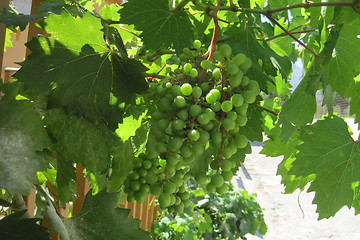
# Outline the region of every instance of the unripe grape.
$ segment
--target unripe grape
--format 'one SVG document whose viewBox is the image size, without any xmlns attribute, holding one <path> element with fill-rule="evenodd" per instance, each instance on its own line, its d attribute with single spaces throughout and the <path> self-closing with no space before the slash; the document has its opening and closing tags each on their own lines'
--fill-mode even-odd
<svg viewBox="0 0 360 240">
<path fill-rule="evenodd" d="M 200 124 L 205 125 L 209 123 L 210 122 L 210 118 L 208 114 L 203 113 L 201 114 L 197 117 L 197 120 Z"/>
<path fill-rule="evenodd" d="M 196 182 L 200 184 L 205 182 L 207 180 L 207 176 L 205 172 L 198 172 L 195 174 L 195 178 Z"/>
<path fill-rule="evenodd" d="M 223 157 L 226 159 L 231 158 L 229 157 L 233 156 L 234 152 L 233 148 L 231 146 L 227 145 L 223 148 Z"/>
<path fill-rule="evenodd" d="M 231 98 L 231 101 L 234 107 L 240 107 L 243 103 L 243 99 L 242 95 L 238 94 L 234 94 Z"/>
<path fill-rule="evenodd" d="M 247 111 L 248 107 L 248 103 L 244 102 L 241 106 L 236 108 L 236 113 L 237 111 L 238 115 L 245 115 Z"/>
<path fill-rule="evenodd" d="M 233 63 L 238 64 L 236 65 L 240 66 L 245 63 L 246 59 L 246 56 L 244 54 L 240 53 L 238 54 L 234 57 L 232 59 Z"/>
<path fill-rule="evenodd" d="M 191 201 L 188 199 L 181 202 L 183 203 L 185 208 L 189 207 L 191 205 Z"/>
<path fill-rule="evenodd" d="M 175 106 L 181 108 L 185 106 L 186 105 L 186 101 L 184 97 L 182 96 L 177 96 L 174 98 L 174 102 Z"/>
<path fill-rule="evenodd" d="M 168 98 L 164 97 L 160 99 L 157 105 L 158 109 L 161 112 L 165 112 L 163 111 L 169 110 L 170 106 L 171 106 L 170 104 L 170 100 Z"/>
<path fill-rule="evenodd" d="M 209 87 L 210 87 L 208 83 L 205 82 L 201 84 L 200 87 L 201 88 L 203 92 L 208 92 L 209 91 Z"/>
<path fill-rule="evenodd" d="M 245 92 L 244 90 L 243 97 L 245 102 L 247 103 L 251 103 L 255 102 L 256 98 L 256 94 L 251 90 L 246 90 Z"/>
<path fill-rule="evenodd" d="M 171 82 L 167 82 L 165 85 L 165 86 L 167 89 L 171 89 L 172 87 L 172 83 Z"/>
<path fill-rule="evenodd" d="M 155 196 L 159 196 L 162 192 L 163 191 L 162 187 L 157 184 L 154 184 L 150 185 L 150 193 L 154 195 Z"/>
<path fill-rule="evenodd" d="M 219 174 L 215 174 L 213 177 L 212 175 L 211 182 L 213 182 L 216 187 L 220 187 L 224 182 L 224 181 L 223 177 Z"/>
<path fill-rule="evenodd" d="M 142 192 L 146 194 L 148 194 L 150 190 L 150 186 L 149 185 L 145 183 L 146 184 L 141 185 L 140 190 Z"/>
<path fill-rule="evenodd" d="M 208 131 L 202 130 L 198 131 L 200 132 L 200 137 L 198 141 L 202 143 L 202 144 L 206 144 L 209 140 L 210 139 L 210 135 Z"/>
<path fill-rule="evenodd" d="M 247 76 L 243 76 L 242 83 L 241 81 L 241 86 L 244 87 L 248 85 L 250 81 L 250 80 Z"/>
<path fill-rule="evenodd" d="M 186 97 L 187 96 L 191 95 L 192 91 L 192 86 L 190 84 L 186 83 L 185 83 L 181 86 L 181 90 L 180 88 L 182 95 L 183 93 Z"/>
<path fill-rule="evenodd" d="M 221 107 L 222 111 L 227 112 L 231 111 L 233 107 L 232 102 L 227 100 L 223 102 L 222 101 Z"/>
<path fill-rule="evenodd" d="M 177 96 L 181 94 L 181 87 L 178 85 L 173 85 L 170 91 L 172 92 L 170 93 L 174 96 Z"/>
<path fill-rule="evenodd" d="M 183 145 L 180 150 L 181 154 L 182 157 L 184 158 L 188 158 L 192 156 L 192 151 L 190 147 L 186 145 Z"/>
<path fill-rule="evenodd" d="M 180 198 L 183 200 L 185 200 L 189 199 L 190 196 L 188 192 L 184 192 L 180 194 Z"/>
<path fill-rule="evenodd" d="M 161 208 L 165 208 L 169 206 L 171 202 L 171 198 L 169 194 L 167 193 L 161 193 L 159 196 L 158 201 L 160 205 Z"/>
<path fill-rule="evenodd" d="M 175 152 L 181 148 L 183 144 L 183 142 L 181 138 L 176 137 L 174 138 L 169 140 L 168 145 L 168 147 L 167 145 L 169 151 Z"/>
<path fill-rule="evenodd" d="M 236 120 L 237 118 L 237 113 L 235 111 L 231 111 L 227 113 L 226 116 L 228 118 L 233 119 L 231 120 Z"/>
<path fill-rule="evenodd" d="M 247 122 L 247 118 L 246 115 L 238 115 L 238 117 L 235 121 L 236 125 L 240 127 L 241 127 L 245 126 Z"/>
<path fill-rule="evenodd" d="M 223 171 L 227 171 L 231 170 L 232 166 L 232 162 L 229 160 L 223 160 L 223 162 L 221 164 L 221 168 Z"/>
<path fill-rule="evenodd" d="M 221 92 L 217 89 L 211 89 L 209 93 L 215 96 L 216 100 L 219 100 L 221 97 Z"/>
<path fill-rule="evenodd" d="M 215 159 L 216 160 L 213 160 L 210 164 L 210 168 L 214 170 L 218 170 L 219 161 Z"/>
<path fill-rule="evenodd" d="M 206 188 L 207 192 L 212 193 L 214 193 L 216 190 L 216 186 L 213 182 L 209 182 L 206 186 Z"/>
<path fill-rule="evenodd" d="M 184 205 L 181 201 L 179 204 L 175 205 L 175 212 L 179 214 L 184 212 Z"/>
<path fill-rule="evenodd" d="M 193 88 L 192 95 L 196 98 L 200 98 L 202 94 L 202 89 L 200 87 L 196 86 L 194 87 Z"/>
<path fill-rule="evenodd" d="M 211 138 L 211 139 L 214 145 L 218 145 L 221 144 L 222 140 L 222 133 L 219 131 L 214 131 L 213 133 L 212 131 Z"/>
<path fill-rule="evenodd" d="M 211 69 L 213 65 L 213 63 L 211 61 L 207 60 L 203 60 L 201 63 L 201 67 L 204 69 Z"/>
<path fill-rule="evenodd" d="M 196 117 L 201 114 L 202 110 L 202 108 L 198 105 L 192 105 L 189 110 L 190 115 L 195 118 Z"/>
<path fill-rule="evenodd" d="M 165 183 L 163 187 L 164 194 L 165 193 L 171 194 L 175 192 L 176 188 L 176 187 L 175 183 L 174 183 L 170 181 L 166 183 Z"/>
<path fill-rule="evenodd" d="M 172 128 L 175 130 L 183 130 L 181 129 L 185 128 L 185 124 L 183 120 L 174 120 L 172 123 Z"/>
<path fill-rule="evenodd" d="M 240 148 L 245 148 L 248 144 L 248 140 L 246 136 L 242 134 L 239 134 L 235 136 L 234 141 L 237 147 Z"/>
<path fill-rule="evenodd" d="M 205 108 L 203 112 L 203 114 L 207 114 L 209 116 L 210 120 L 215 120 L 216 116 L 215 112 L 210 108 Z"/>
<path fill-rule="evenodd" d="M 157 182 L 158 181 L 158 177 L 155 172 L 148 172 L 148 173 L 145 177 L 146 182 L 149 184 L 153 184 Z"/>
<path fill-rule="evenodd" d="M 203 126 L 203 130 L 204 129 L 208 131 L 210 131 L 214 128 L 214 124 L 211 120 L 209 123 Z"/>
<path fill-rule="evenodd" d="M 215 102 L 217 100 L 215 95 L 214 95 L 209 92 L 206 96 L 205 98 L 207 103 L 211 104 Z"/>
<path fill-rule="evenodd" d="M 227 72 L 232 75 L 234 75 L 238 73 L 239 72 L 239 68 L 236 64 L 232 63 L 231 63 L 227 65 Z"/>
<path fill-rule="evenodd" d="M 202 154 L 203 154 L 204 150 L 204 147 L 200 142 L 196 141 L 198 142 L 194 142 L 192 146 L 192 149 L 193 155 L 197 155 L 198 156 Z"/>
<path fill-rule="evenodd" d="M 184 121 L 188 119 L 188 111 L 185 109 L 181 110 L 180 110 L 177 115 L 179 119 L 183 120 Z"/>
<path fill-rule="evenodd" d="M 200 132 L 198 130 L 194 129 L 190 131 L 189 130 L 188 137 L 191 139 L 189 140 L 196 141 L 200 138 Z"/>
<path fill-rule="evenodd" d="M 226 129 L 224 130 L 229 131 L 235 128 L 235 124 L 236 125 L 234 120 L 229 118 L 225 118 L 222 123 L 222 126 Z"/>
<path fill-rule="evenodd" d="M 167 152 L 167 147 L 165 143 L 161 142 L 157 142 L 155 146 L 156 149 L 159 153 L 163 153 Z"/>
<path fill-rule="evenodd" d="M 221 186 L 216 188 L 216 192 L 221 195 L 227 192 L 228 188 L 228 185 L 225 183 L 224 182 Z"/>
<path fill-rule="evenodd" d="M 211 105 L 211 109 L 215 112 L 217 112 L 221 110 L 221 103 L 217 101 L 213 102 Z"/>
<path fill-rule="evenodd" d="M 167 165 L 176 165 L 178 163 L 179 159 L 176 155 L 169 155 L 167 159 Z"/>
<path fill-rule="evenodd" d="M 233 176 L 233 172 L 230 170 L 228 171 L 224 171 L 220 174 L 223 176 L 225 182 L 226 181 L 231 181 L 231 180 Z M 228 161 L 230 161 L 229 159 Z M 232 166 L 232 163 L 231 164 Z"/>
<path fill-rule="evenodd" d="M 198 76 L 198 71 L 197 70 L 193 68 L 192 70 L 191 68 L 190 75 L 190 76 L 194 78 Z"/>
<path fill-rule="evenodd" d="M 184 48 L 183 51 L 183 53 L 189 56 L 190 56 L 191 52 L 192 51 L 188 48 Z"/>
<path fill-rule="evenodd" d="M 212 73 L 213 73 L 213 78 L 214 76 L 215 80 L 219 80 L 221 77 L 221 70 L 219 68 L 215 68 Z"/>
<path fill-rule="evenodd" d="M 243 76 L 243 72 L 240 70 L 235 74 L 230 76 L 229 80 L 229 84 L 233 87 L 235 88 L 236 87 L 240 86 L 240 85 L 242 81 Z"/>
<path fill-rule="evenodd" d="M 139 190 L 141 185 L 139 181 L 132 181 L 130 185 L 130 189 L 133 191 L 138 191 Z"/>
<path fill-rule="evenodd" d="M 193 47 L 196 49 L 200 49 L 202 44 L 201 45 L 201 41 L 199 40 L 195 40 L 193 43 Z"/>
<path fill-rule="evenodd" d="M 250 80 L 248 85 L 246 87 L 247 90 L 252 90 L 257 96 L 260 92 L 260 88 L 258 82 L 254 80 Z"/>
<path fill-rule="evenodd" d="M 143 168 L 146 169 L 150 169 L 152 165 L 152 162 L 149 160 L 145 160 L 143 163 Z"/>
<path fill-rule="evenodd" d="M 220 48 L 220 52 L 222 56 L 227 58 L 230 57 L 230 56 L 232 52 L 232 51 L 231 47 L 227 44 L 223 44 Z"/>
<path fill-rule="evenodd" d="M 192 154 L 191 156 L 186 158 L 187 157 L 183 157 L 183 161 L 187 163 L 190 163 L 194 161 L 194 157 Z"/>
<path fill-rule="evenodd" d="M 185 62 L 189 60 L 189 58 L 186 54 L 182 53 L 182 55 L 181 53 L 179 57 L 180 61 Z M 169 73 L 171 71 L 170 69 Z"/>
<path fill-rule="evenodd" d="M 246 58 L 245 62 L 240 66 L 244 73 L 245 73 L 251 68 L 252 64 L 252 62 L 250 58 Z"/>
<path fill-rule="evenodd" d="M 138 180 L 140 176 L 139 175 L 137 172 L 134 171 L 130 173 L 129 177 L 133 180 Z"/>
<path fill-rule="evenodd" d="M 223 61 L 224 59 L 224 58 L 220 52 L 221 51 L 215 51 L 213 54 L 213 59 L 217 61 Z"/>
<path fill-rule="evenodd" d="M 132 195 L 128 195 L 127 198 L 127 202 L 130 203 L 136 202 L 135 201 L 135 197 Z"/>
</svg>

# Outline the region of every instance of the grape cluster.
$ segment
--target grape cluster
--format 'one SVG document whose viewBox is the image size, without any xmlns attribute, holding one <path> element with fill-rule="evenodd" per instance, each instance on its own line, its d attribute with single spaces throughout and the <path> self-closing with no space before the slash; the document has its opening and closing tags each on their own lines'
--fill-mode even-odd
<svg viewBox="0 0 360 240">
<path fill-rule="evenodd" d="M 246 136 L 240 131 L 247 123 L 247 110 L 249 105 L 255 102 L 260 90 L 258 83 L 254 80 L 250 80 L 246 74 L 252 65 L 251 60 L 243 54 L 232 55 L 232 50 L 229 45 L 223 44 L 218 51 L 213 52 L 213 61 L 201 60 L 204 50 L 199 42 L 195 42 L 194 46 L 197 52 L 185 48 L 179 58 L 185 62 L 180 70 L 176 71 L 164 80 L 150 84 L 150 95 L 157 108 L 151 113 L 151 127 L 145 153 L 138 157 L 134 169 L 125 182 L 125 191 L 128 195 L 128 201 L 135 201 L 142 202 L 149 193 L 159 196 L 158 201 L 161 208 L 168 208 L 170 212 L 182 212 L 184 207 L 189 203 L 189 194 L 186 189 L 186 180 L 190 177 L 189 170 L 191 163 L 209 149 L 213 150 L 206 162 L 216 173 L 208 177 L 208 171 L 201 171 L 193 174 L 194 179 L 200 184 L 205 184 L 208 192 L 217 192 L 221 194 L 227 191 L 228 187 L 226 182 L 231 180 L 239 165 L 239 160 L 235 155 L 239 149 L 244 149 L 249 142 Z M 198 77 L 200 72 L 205 73 L 203 83 L 199 84 Z"/>
</svg>

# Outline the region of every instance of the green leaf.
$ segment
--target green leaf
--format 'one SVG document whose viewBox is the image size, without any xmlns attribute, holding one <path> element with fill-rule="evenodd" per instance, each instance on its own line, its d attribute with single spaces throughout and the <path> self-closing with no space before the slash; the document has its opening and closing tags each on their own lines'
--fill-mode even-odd
<svg viewBox="0 0 360 240">
<path fill-rule="evenodd" d="M 352 89 L 350 104 L 350 113 L 351 115 L 356 114 L 355 121 L 355 122 L 360 123 L 360 94 L 358 94 L 360 91 L 360 82 L 356 82 L 354 85 L 354 87 Z"/>
<path fill-rule="evenodd" d="M 0 23 L 5 24 L 7 28 L 8 27 L 14 27 L 12 28 L 20 27 L 21 31 L 25 30 L 25 29 L 29 22 L 31 22 L 36 20 L 40 17 L 37 16 L 20 14 L 14 12 L 10 10 L 4 9 L 1 11 L 0 12 Z"/>
<path fill-rule="evenodd" d="M 48 131 L 50 132 L 57 141 L 55 148 L 56 152 L 60 152 L 62 156 L 63 161 L 70 163 L 81 163 L 89 170 L 95 173 L 106 171 L 111 162 L 111 158 L 113 142 L 112 143 L 113 136 L 109 133 L 100 129 L 94 124 L 83 118 L 78 118 L 74 116 L 67 115 L 62 111 L 58 109 L 49 110 L 46 116 L 46 123 Z"/>
<path fill-rule="evenodd" d="M 133 24 L 137 30 L 142 31 L 141 36 L 146 46 L 153 49 L 158 49 L 162 47 L 171 47 L 175 48 L 176 52 L 181 53 L 182 49 L 186 47 L 189 47 L 194 38 L 193 33 L 193 26 L 186 11 L 178 11 L 172 12 L 169 7 L 168 0 L 153 0 L 149 1 L 139 0 L 132 0 L 123 4 L 123 8 L 119 11 L 121 16 L 120 21 L 126 24 Z"/>
<path fill-rule="evenodd" d="M 319 214 L 319 219 L 331 217 L 344 206 L 348 206 L 350 208 L 353 204 L 354 193 L 353 184 L 360 181 L 360 173 L 356 170 L 360 168 L 360 150 L 359 143 L 353 140 L 348 130 L 348 126 L 344 120 L 334 115 L 332 118 L 327 117 L 323 120 L 317 121 L 314 125 L 306 127 L 300 138 L 304 143 L 298 147 L 299 151 L 294 162 L 290 173 L 296 176 L 306 177 L 312 174 L 316 176 L 307 192 L 316 192 L 313 203 L 317 204 L 317 211 Z"/>
<path fill-rule="evenodd" d="M 17 212 L 7 216 L 0 221 L 0 235 L 2 239 L 11 240 L 35 240 L 33 239 L 42 240 L 51 240 L 46 228 L 36 223 L 41 219 L 31 218 L 22 218 L 26 210 L 23 211 Z"/>
<path fill-rule="evenodd" d="M 262 117 L 261 110 L 255 106 L 250 105 L 247 112 L 247 116 L 248 120 L 247 124 L 243 127 L 240 128 L 240 132 L 241 132 L 251 141 L 257 141 L 262 142 L 263 140 L 263 133 L 262 135 L 263 130 L 262 125 L 263 125 L 263 121 Z"/>
<path fill-rule="evenodd" d="M 116 131 L 117 135 L 121 138 L 123 142 L 127 141 L 130 137 L 135 136 L 135 134 L 138 128 L 142 125 L 142 121 L 143 119 L 146 115 L 147 110 L 143 107 L 130 105 L 126 111 L 125 112 L 126 117 L 123 117 L 123 122 L 121 123 Z"/>
<path fill-rule="evenodd" d="M 141 229 L 139 220 L 130 218 L 128 217 L 130 210 L 128 209 L 122 209 L 115 207 L 118 200 L 118 193 L 108 193 L 102 191 L 95 195 L 93 195 L 90 191 L 86 196 L 83 207 L 80 213 L 73 217 L 69 218 L 61 218 L 56 214 L 52 205 L 49 206 L 45 213 L 50 219 L 51 226 L 50 230 L 59 233 L 62 240 L 88 240 L 109 239 L 113 240 L 122 239 L 136 240 L 139 239 L 150 239 L 149 233 Z"/>
<path fill-rule="evenodd" d="M 112 161 L 112 172 L 109 179 L 108 190 L 113 192 L 118 191 L 119 191 L 123 183 L 127 176 L 132 170 L 133 168 L 134 154 L 131 141 L 127 140 L 126 142 L 120 142 L 116 149 L 115 155 Z"/>
<path fill-rule="evenodd" d="M 360 72 L 360 61 L 357 59 L 360 55 L 360 39 L 358 36 L 360 32 L 360 18 L 358 17 L 349 22 L 345 23 L 340 32 L 340 34 L 335 47 L 332 53 L 332 58 L 326 73 L 328 82 L 331 86 L 333 90 L 337 92 L 345 98 L 347 94 L 347 91 L 351 90 L 352 85 L 351 84 L 355 82 L 354 79 Z"/>
</svg>

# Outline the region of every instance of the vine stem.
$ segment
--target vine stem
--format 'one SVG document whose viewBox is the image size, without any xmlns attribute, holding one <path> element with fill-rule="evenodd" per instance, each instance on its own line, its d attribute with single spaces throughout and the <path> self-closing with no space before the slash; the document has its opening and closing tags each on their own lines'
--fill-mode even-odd
<svg viewBox="0 0 360 240">
<path fill-rule="evenodd" d="M 214 29 L 212 38 L 211 43 L 209 47 L 208 53 L 205 53 L 209 55 L 208 56 L 207 60 L 211 61 L 213 56 L 214 51 L 215 53 L 216 47 L 217 39 L 219 27 L 217 14 L 221 4 L 223 0 L 219 0 L 215 7 L 213 16 L 214 24 Z M 198 85 L 200 85 L 203 81 L 205 77 L 206 71 L 204 68 L 198 77 L 199 78 Z"/>
<path fill-rule="evenodd" d="M 261 106 L 257 106 L 258 109 L 259 107 L 259 109 L 269 113 L 275 116 L 278 116 L 279 114 L 269 109 L 265 108 Z"/>
<path fill-rule="evenodd" d="M 186 4 L 192 0 L 182 0 L 176 7 L 171 10 L 173 12 L 182 11 Z"/>
<path fill-rule="evenodd" d="M 282 30 L 289 36 L 295 40 L 297 42 L 303 47 L 310 52 L 316 57 L 318 56 L 314 51 L 307 46 L 297 38 L 290 32 L 287 30 L 271 16 L 271 14 L 267 15 L 265 15 L 268 19 L 276 25 Z"/>
</svg>

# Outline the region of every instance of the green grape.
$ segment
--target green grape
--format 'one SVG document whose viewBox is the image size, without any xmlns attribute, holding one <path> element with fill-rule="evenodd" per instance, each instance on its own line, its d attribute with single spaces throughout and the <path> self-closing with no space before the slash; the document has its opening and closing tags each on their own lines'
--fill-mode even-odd
<svg viewBox="0 0 360 240">
<path fill-rule="evenodd" d="M 155 146 L 156 150 L 160 153 L 163 153 L 167 152 L 167 145 L 165 143 L 161 142 L 157 142 Z"/>
<path fill-rule="evenodd" d="M 182 55 L 181 53 L 179 57 L 180 61 L 185 62 L 189 60 L 188 56 L 187 55 L 182 53 Z M 169 73 L 171 71 L 170 69 Z"/>
<path fill-rule="evenodd" d="M 180 110 L 177 115 L 179 119 L 184 121 L 188 119 L 188 111 L 185 109 L 181 110 Z"/>
<path fill-rule="evenodd" d="M 179 160 L 179 158 L 175 155 L 169 155 L 167 158 L 167 165 L 173 165 L 173 166 L 177 164 Z"/>
<path fill-rule="evenodd" d="M 180 150 L 181 154 L 182 157 L 184 158 L 188 158 L 192 156 L 192 151 L 190 147 L 186 145 L 183 145 Z"/>
<path fill-rule="evenodd" d="M 167 82 L 165 85 L 165 86 L 167 89 L 171 89 L 172 87 L 172 83 L 171 82 Z"/>
<path fill-rule="evenodd" d="M 238 115 L 238 117 L 235 121 L 236 125 L 240 127 L 241 127 L 245 126 L 247 122 L 247 118 L 246 115 Z"/>
<path fill-rule="evenodd" d="M 148 194 L 150 191 L 150 186 L 149 185 L 145 183 L 146 184 L 141 185 L 140 190 L 142 192 Z"/>
<path fill-rule="evenodd" d="M 222 133 L 219 131 L 214 131 L 213 133 L 212 131 L 211 138 L 211 139 L 214 145 L 218 145 L 221 144 L 222 140 Z"/>
<path fill-rule="evenodd" d="M 185 200 L 189 199 L 190 195 L 188 192 L 184 192 L 180 194 L 180 198 L 183 200 Z"/>
<path fill-rule="evenodd" d="M 246 59 L 246 56 L 244 54 L 240 53 L 238 54 L 234 57 L 232 59 L 233 63 L 238 64 L 236 65 L 240 66 L 245 63 Z"/>
<path fill-rule="evenodd" d="M 150 169 L 152 165 L 152 162 L 149 160 L 145 160 L 143 163 L 143 168 L 146 169 Z"/>
<path fill-rule="evenodd" d="M 160 111 L 156 111 L 154 112 L 153 112 L 151 116 L 154 120 L 158 120 L 164 118 L 165 115 L 161 112 Z"/>
<path fill-rule="evenodd" d="M 211 69 L 213 65 L 213 63 L 211 61 L 207 60 L 203 60 L 201 63 L 201 67 L 204 69 Z"/>
<path fill-rule="evenodd" d="M 192 154 L 190 157 L 184 157 L 183 160 L 184 162 L 189 163 L 193 162 L 194 160 L 194 158 Z"/>
<path fill-rule="evenodd" d="M 181 87 L 178 85 L 173 85 L 171 89 L 170 90 L 170 91 L 173 96 L 177 96 L 181 94 Z"/>
<path fill-rule="evenodd" d="M 212 121 L 207 124 L 203 126 L 203 130 L 204 129 L 208 131 L 210 131 L 214 128 L 214 124 Z"/>
<path fill-rule="evenodd" d="M 201 41 L 199 40 L 195 40 L 193 43 L 193 47 L 196 49 L 200 49 L 202 44 L 201 45 Z"/>
<path fill-rule="evenodd" d="M 226 129 L 224 130 L 229 131 L 235 128 L 235 124 L 236 125 L 234 120 L 229 118 L 225 118 L 222 123 L 222 126 Z"/>
<path fill-rule="evenodd" d="M 169 123 L 169 120 L 167 119 L 161 119 L 157 122 L 156 126 L 157 124 L 158 129 L 163 130 L 161 131 L 166 131 L 164 130 L 168 127 Z"/>
<path fill-rule="evenodd" d="M 196 117 L 201 114 L 202 110 L 202 108 L 198 105 L 192 105 L 189 110 L 189 114 L 193 117 L 195 118 Z"/>
<path fill-rule="evenodd" d="M 204 144 L 203 146 L 200 142 L 196 141 L 198 142 L 194 142 L 192 146 L 192 149 L 193 155 L 199 156 L 199 155 L 203 154 L 204 150 Z"/>
<path fill-rule="evenodd" d="M 203 144 L 207 144 L 210 138 L 210 135 L 208 131 L 204 130 L 200 130 L 199 133 L 200 131 L 200 137 L 198 141 Z"/>
<path fill-rule="evenodd" d="M 238 73 L 239 72 L 239 68 L 236 64 L 232 63 L 229 63 L 227 66 L 227 71 L 230 75 L 234 75 Z"/>
<path fill-rule="evenodd" d="M 140 190 L 140 187 L 141 185 L 139 181 L 132 181 L 130 187 L 130 188 L 132 191 L 136 191 Z"/>
<path fill-rule="evenodd" d="M 161 193 L 159 196 L 158 201 L 160 205 L 161 208 L 165 208 L 169 206 L 170 206 L 171 200 L 171 198 L 169 194 L 167 193 Z"/>
<path fill-rule="evenodd" d="M 216 174 L 211 177 L 211 181 L 216 187 L 220 187 L 224 182 L 224 180 L 221 174 Z"/>
<path fill-rule="evenodd" d="M 232 162 L 229 160 L 223 160 L 223 162 L 221 164 L 221 168 L 223 171 L 227 171 L 231 170 L 232 166 Z"/>
<path fill-rule="evenodd" d="M 243 97 L 245 102 L 248 103 L 254 103 L 256 99 L 256 94 L 251 90 L 247 90 L 243 92 Z"/>
<path fill-rule="evenodd" d="M 221 70 L 219 68 L 215 68 L 212 73 L 214 78 L 216 79 L 214 80 L 219 80 L 221 77 Z"/>
<path fill-rule="evenodd" d="M 192 95 L 196 98 L 200 98 L 202 94 L 202 89 L 200 87 L 196 86 L 194 87 L 193 88 Z"/>
<path fill-rule="evenodd" d="M 207 192 L 212 193 L 214 193 L 216 190 L 216 186 L 213 182 L 209 182 L 206 186 L 206 188 Z"/>
<path fill-rule="evenodd" d="M 234 107 L 240 107 L 243 103 L 244 100 L 243 99 L 242 95 L 238 94 L 234 94 L 231 98 L 231 101 Z"/>
<path fill-rule="evenodd" d="M 210 120 L 215 120 L 216 116 L 215 112 L 210 108 L 205 108 L 203 112 L 203 114 L 207 114 L 209 116 Z"/>
<path fill-rule="evenodd" d="M 231 158 L 229 157 L 233 156 L 234 152 L 232 147 L 228 145 L 226 145 L 223 149 L 223 157 L 226 159 Z"/>
<path fill-rule="evenodd" d="M 190 84 L 186 83 L 184 83 L 181 87 L 180 89 L 182 94 L 186 96 L 187 96 L 191 95 L 192 91 L 192 86 Z"/>
<path fill-rule="evenodd" d="M 248 85 L 250 81 L 250 80 L 247 76 L 243 76 L 242 83 L 241 81 L 241 86 L 244 87 Z"/>
<path fill-rule="evenodd" d="M 156 88 L 156 92 L 161 95 L 165 92 L 165 88 L 164 88 L 160 85 L 159 84 Z"/>
<path fill-rule="evenodd" d="M 179 205 L 181 202 L 181 198 L 178 196 L 176 196 L 176 200 L 175 205 Z"/>
<path fill-rule="evenodd" d="M 128 176 L 133 180 L 138 180 L 140 176 L 139 175 L 137 172 L 133 171 L 134 172 L 130 172 L 132 173 Z"/>
<path fill-rule="evenodd" d="M 217 101 L 213 102 L 211 105 L 211 109 L 215 112 L 217 112 L 221 110 L 221 103 Z"/>
<path fill-rule="evenodd" d="M 248 144 L 248 140 L 246 136 L 242 134 L 239 134 L 235 136 L 234 141 L 237 147 L 240 148 L 245 148 Z"/>
<path fill-rule="evenodd" d="M 184 205 L 181 201 L 179 204 L 175 205 L 175 212 L 179 214 L 184 212 Z"/>
<path fill-rule="evenodd" d="M 191 205 L 191 201 L 188 199 L 181 202 L 184 204 L 184 208 L 186 208 L 190 206 Z"/>
<path fill-rule="evenodd" d="M 223 57 L 229 58 L 232 52 L 232 51 L 231 47 L 227 44 L 223 44 L 220 48 L 220 52 Z"/>
<path fill-rule="evenodd" d="M 153 184 L 157 182 L 158 181 L 158 177 L 155 172 L 148 172 L 148 173 L 145 177 L 146 182 L 149 184 Z"/>
<path fill-rule="evenodd" d="M 134 165 L 134 167 L 138 168 L 142 167 L 143 159 L 142 159 L 138 157 L 139 158 L 135 158 Z"/>
<path fill-rule="evenodd" d="M 212 95 L 210 91 L 206 96 L 205 98 L 207 103 L 212 104 L 213 103 L 217 100 L 215 95 L 213 93 Z"/>
<path fill-rule="evenodd" d="M 219 100 L 221 97 L 221 92 L 217 89 L 212 89 L 209 93 L 215 96 L 216 100 Z"/>
<path fill-rule="evenodd" d="M 200 137 L 200 132 L 198 130 L 194 129 L 190 131 L 189 131 L 188 135 L 189 139 L 193 141 L 197 141 Z"/>
<path fill-rule="evenodd" d="M 233 106 L 231 101 L 227 100 L 223 102 L 222 101 L 221 108 L 223 112 L 228 112 L 232 110 Z"/>
<path fill-rule="evenodd" d="M 159 111 L 162 112 L 163 112 L 169 109 L 171 105 L 170 102 L 170 100 L 168 98 L 164 97 L 160 99 L 157 105 Z"/>
<path fill-rule="evenodd" d="M 190 56 L 191 54 L 191 50 L 188 48 L 184 48 L 182 52 L 187 55 Z"/>
<path fill-rule="evenodd" d="M 210 116 L 207 114 L 204 113 L 200 114 L 197 118 L 197 120 L 200 124 L 205 125 L 209 123 L 210 121 Z"/>
<path fill-rule="evenodd" d="M 174 98 L 174 102 L 175 106 L 181 108 L 185 106 L 186 105 L 186 101 L 184 97 L 182 96 L 177 96 Z"/>
<path fill-rule="evenodd" d="M 224 180 L 225 181 L 229 181 L 229 182 L 231 181 L 233 176 L 233 172 L 230 170 L 228 171 L 222 171 L 221 175 L 223 176 Z"/>
<path fill-rule="evenodd" d="M 231 112 L 227 112 L 226 117 L 232 119 L 232 120 L 236 120 L 237 118 L 237 113 L 234 111 L 229 111 Z"/>
<path fill-rule="evenodd" d="M 127 202 L 130 203 L 134 203 L 136 199 L 134 198 L 136 197 L 132 196 L 128 195 L 127 198 Z"/>
<path fill-rule="evenodd" d="M 175 192 L 176 188 L 176 186 L 174 182 L 168 181 L 170 182 L 165 183 L 163 187 L 163 191 L 166 193 L 171 194 Z"/>
<path fill-rule="evenodd" d="M 247 111 L 248 107 L 248 103 L 244 102 L 241 106 L 236 108 L 236 113 L 237 111 L 238 115 L 245 115 Z"/>
<path fill-rule="evenodd" d="M 180 177 L 175 178 L 177 177 L 174 178 L 174 182 L 177 188 L 178 187 L 179 187 L 183 185 L 184 183 L 181 177 L 179 178 Z"/>
<path fill-rule="evenodd" d="M 249 90 L 253 91 L 256 95 L 260 94 L 260 88 L 258 82 L 254 80 L 250 80 L 248 85 L 246 87 L 247 90 Z"/>
<path fill-rule="evenodd" d="M 205 172 L 198 172 L 195 174 L 195 178 L 196 182 L 200 184 L 205 182 L 207 180 L 207 176 Z"/>
<path fill-rule="evenodd" d="M 229 79 L 229 83 L 232 87 L 236 88 L 235 87 L 241 86 L 240 85 L 242 81 L 243 76 L 243 72 L 240 70 L 235 74 L 230 76 Z"/>
<path fill-rule="evenodd" d="M 227 192 L 228 190 L 228 184 L 224 183 L 221 185 L 222 186 L 216 188 L 216 192 L 221 195 Z"/>
<path fill-rule="evenodd" d="M 190 75 L 190 76 L 194 78 L 198 76 L 198 72 L 194 67 L 192 70 L 191 68 Z"/>
<path fill-rule="evenodd" d="M 172 123 L 172 128 L 175 130 L 181 130 L 185 128 L 185 124 L 183 120 L 174 120 Z"/>
<path fill-rule="evenodd" d="M 170 139 L 168 143 L 167 147 L 169 151 L 175 152 L 181 148 L 183 144 L 183 142 L 181 138 L 176 137 L 171 139 Z"/>
<path fill-rule="evenodd" d="M 250 58 L 246 58 L 245 62 L 240 66 L 244 73 L 245 73 L 251 68 L 252 64 L 252 62 Z"/>
<path fill-rule="evenodd" d="M 157 184 L 153 184 L 151 185 L 150 186 L 150 193 L 155 196 L 159 196 L 162 192 L 163 191 L 162 187 Z"/>
<path fill-rule="evenodd" d="M 200 87 L 201 88 L 203 92 L 208 92 L 210 87 L 208 83 L 205 82 L 201 84 Z"/>
<path fill-rule="evenodd" d="M 224 58 L 220 52 L 221 51 L 215 51 L 213 54 L 213 59 L 217 61 L 221 61 L 220 62 L 224 60 Z"/>
</svg>

